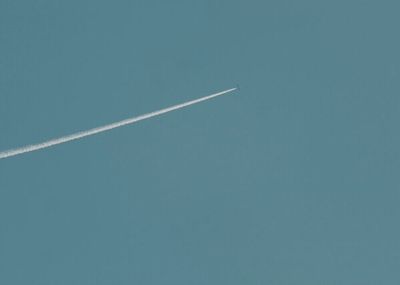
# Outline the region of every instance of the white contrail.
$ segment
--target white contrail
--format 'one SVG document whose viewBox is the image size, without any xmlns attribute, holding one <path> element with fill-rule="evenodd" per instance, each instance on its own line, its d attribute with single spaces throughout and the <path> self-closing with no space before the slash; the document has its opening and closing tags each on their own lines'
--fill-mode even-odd
<svg viewBox="0 0 400 285">
<path fill-rule="evenodd" d="M 227 90 L 197 99 L 176 105 L 136 117 L 130 118 L 103 126 L 76 133 L 58 138 L 53 139 L 37 144 L 29 145 L 25 146 L 15 149 L 7 150 L 0 153 L 0 159 L 9 157 L 46 148 L 56 145 L 79 139 L 116 128 L 120 127 L 153 117 L 169 112 L 189 106 L 215 97 L 231 92 L 238 88 L 232 88 Z"/>
</svg>

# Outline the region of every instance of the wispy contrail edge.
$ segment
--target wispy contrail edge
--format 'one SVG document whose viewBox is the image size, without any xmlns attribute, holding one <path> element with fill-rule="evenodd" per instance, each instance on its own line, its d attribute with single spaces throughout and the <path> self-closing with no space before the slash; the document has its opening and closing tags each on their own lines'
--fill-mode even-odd
<svg viewBox="0 0 400 285">
<path fill-rule="evenodd" d="M 238 88 L 232 88 L 217 93 L 179 104 L 156 111 L 145 114 L 109 124 L 102 126 L 79 132 L 69 135 L 49 140 L 41 143 L 29 145 L 24 146 L 19 148 L 7 150 L 0 153 L 0 159 L 18 155 L 29 152 L 35 151 L 46 148 L 56 145 L 79 139 L 96 134 L 134 123 L 143 120 L 176 110 L 220 96 L 233 91 Z"/>
</svg>

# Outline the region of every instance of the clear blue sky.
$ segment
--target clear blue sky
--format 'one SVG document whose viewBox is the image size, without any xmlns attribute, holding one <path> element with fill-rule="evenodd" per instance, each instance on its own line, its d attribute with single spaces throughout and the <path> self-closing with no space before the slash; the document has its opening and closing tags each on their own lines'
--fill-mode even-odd
<svg viewBox="0 0 400 285">
<path fill-rule="evenodd" d="M 400 284 L 400 177 L 400 110 L 399 1 L 322 1 L 318 0 L 230 1 L 92 1 L 84 0 L 54 1 L 22 1 L 0 0 L 0 151 L 108 123 L 240 85 L 240 92 L 134 125 L 68 144 L 0 161 L 0 284 L 14 285 L 193 284 L 317 284 Z"/>
</svg>

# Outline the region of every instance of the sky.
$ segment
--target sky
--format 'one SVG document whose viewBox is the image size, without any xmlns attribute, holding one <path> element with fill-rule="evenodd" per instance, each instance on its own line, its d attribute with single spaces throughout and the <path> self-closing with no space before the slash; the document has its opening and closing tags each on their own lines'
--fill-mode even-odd
<svg viewBox="0 0 400 285">
<path fill-rule="evenodd" d="M 153 111 L 240 85 L 240 91 L 152 119 L 70 143 L 0 160 L 0 284 L 83 284 L 305 284 L 400 284 L 400 206 L 400 135 L 398 125 L 400 117 L 399 1 L 340 0 L 336 1 L 305 0 L 137 1 L 119 0 L 21 1 L 1 0 L 0 5 L 0 151 L 54 138 Z"/>
</svg>

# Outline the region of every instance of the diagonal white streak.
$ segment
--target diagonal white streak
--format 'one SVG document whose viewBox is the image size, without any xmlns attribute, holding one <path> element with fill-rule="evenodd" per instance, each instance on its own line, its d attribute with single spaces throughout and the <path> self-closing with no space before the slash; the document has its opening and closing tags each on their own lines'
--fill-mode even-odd
<svg viewBox="0 0 400 285">
<path fill-rule="evenodd" d="M 192 105 L 204 101 L 214 98 L 233 91 L 238 88 L 232 88 L 227 90 L 210 95 L 197 99 L 176 105 L 169 107 L 156 111 L 135 117 L 127 119 L 106 125 L 83 131 L 79 132 L 69 135 L 53 139 L 40 143 L 31 145 L 27 145 L 19 148 L 8 150 L 0 152 L 0 159 L 18 155 L 25 153 L 34 151 L 50 147 L 56 145 L 79 139 L 117 128 L 127 125 L 135 123 L 142 120 L 157 116 Z"/>
</svg>

